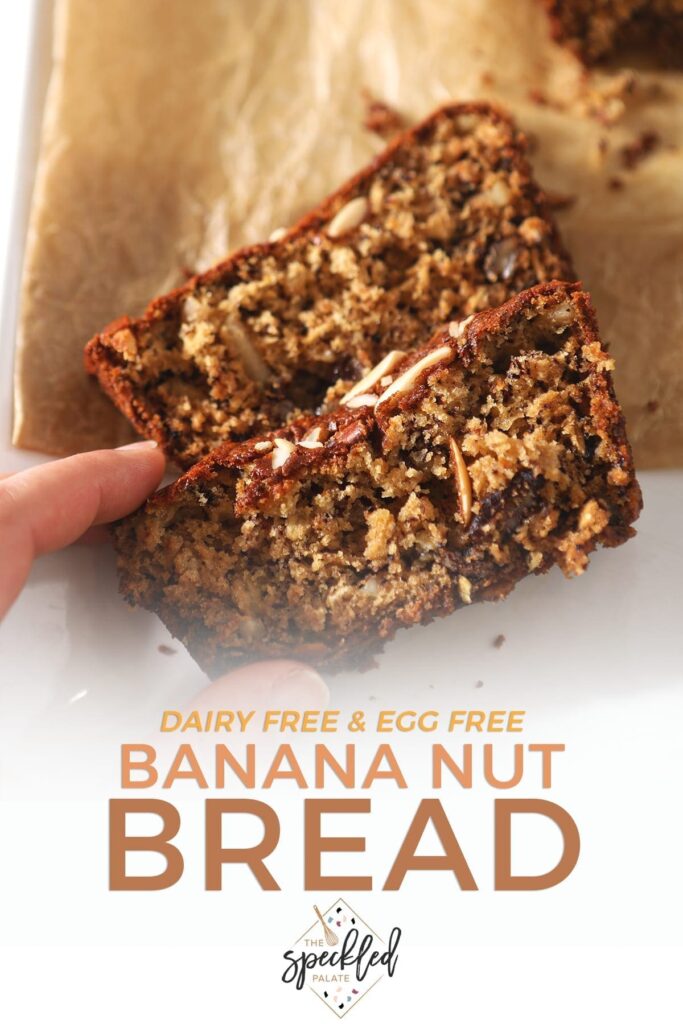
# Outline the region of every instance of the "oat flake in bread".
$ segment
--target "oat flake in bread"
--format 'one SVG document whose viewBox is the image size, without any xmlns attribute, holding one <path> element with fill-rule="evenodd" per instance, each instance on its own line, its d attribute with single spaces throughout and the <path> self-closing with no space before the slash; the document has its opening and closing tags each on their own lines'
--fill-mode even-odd
<svg viewBox="0 0 683 1024">
<path fill-rule="evenodd" d="M 86 366 L 140 434 L 155 439 L 178 464 L 187 467 L 218 444 L 281 426 L 296 416 L 336 402 L 347 389 L 390 351 L 406 352 L 426 342 L 435 324 L 497 305 L 520 290 L 547 279 L 574 276 L 542 193 L 532 179 L 523 139 L 508 116 L 484 102 L 447 105 L 395 140 L 369 165 L 283 235 L 278 229 L 272 242 L 243 249 L 179 289 L 154 301 L 141 319 L 120 318 L 91 340 L 86 349 Z"/>
<path fill-rule="evenodd" d="M 601 345 L 589 297 L 576 286 L 554 282 L 533 287 L 499 307 L 439 329 L 423 349 L 391 361 L 391 369 L 369 375 L 339 409 L 322 416 L 303 416 L 278 433 L 220 447 L 114 529 L 122 594 L 132 603 L 155 611 L 210 675 L 246 658 L 287 654 L 334 666 L 344 663 L 363 665 L 401 627 L 425 622 L 473 602 L 503 598 L 526 574 L 541 574 L 557 563 L 567 575 L 582 573 L 595 546 L 616 546 L 629 538 L 642 505 L 623 419 L 611 382 L 612 361 Z"/>
</svg>

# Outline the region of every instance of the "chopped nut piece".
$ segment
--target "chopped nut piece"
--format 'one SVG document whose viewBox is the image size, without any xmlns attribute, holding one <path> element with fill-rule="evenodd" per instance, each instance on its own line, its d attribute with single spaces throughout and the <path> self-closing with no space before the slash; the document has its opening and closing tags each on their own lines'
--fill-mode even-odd
<svg viewBox="0 0 683 1024">
<path fill-rule="evenodd" d="M 606 516 L 604 511 L 595 499 L 590 499 L 584 506 L 581 511 L 578 524 L 580 530 L 592 530 L 598 521 L 601 527 Z"/>
<path fill-rule="evenodd" d="M 394 368 L 403 358 L 405 353 L 398 350 L 392 350 L 366 375 L 351 388 L 341 400 L 341 404 L 349 404 L 354 397 L 370 390 L 383 376 Z"/>
<path fill-rule="evenodd" d="M 470 582 L 466 577 L 462 575 L 458 577 L 458 589 L 461 600 L 466 604 L 472 604 L 472 595 L 471 597 L 472 587 Z"/>
<path fill-rule="evenodd" d="M 378 396 L 371 394 L 362 394 L 354 396 L 345 403 L 349 408 L 374 407 L 378 400 Z"/>
<path fill-rule="evenodd" d="M 381 396 L 375 408 L 378 409 L 380 405 L 384 403 L 398 394 L 408 391 L 422 372 L 427 369 L 442 361 L 451 361 L 454 357 L 453 349 L 447 345 L 432 350 L 420 360 L 399 376 Z"/>
<path fill-rule="evenodd" d="M 496 179 L 491 186 L 484 190 L 481 194 L 493 205 L 501 208 L 511 201 L 512 195 L 509 187 L 501 179 Z"/>
<path fill-rule="evenodd" d="M 534 572 L 539 569 L 543 561 L 543 557 L 541 551 L 533 551 L 529 556 L 527 561 L 528 567 L 530 572 Z"/>
<path fill-rule="evenodd" d="M 275 438 L 274 443 L 276 447 L 272 454 L 272 465 L 273 469 L 278 469 L 283 467 L 295 449 L 294 444 L 283 438 Z"/>
<path fill-rule="evenodd" d="M 519 233 L 524 240 L 530 244 L 537 244 L 542 241 L 546 233 L 547 228 L 545 222 L 540 218 L 534 216 L 525 219 L 519 227 Z"/>
<path fill-rule="evenodd" d="M 274 229 L 269 236 L 268 240 L 271 244 L 279 241 L 284 238 L 287 232 L 287 229 L 283 227 L 279 227 Z"/>
<path fill-rule="evenodd" d="M 356 228 L 361 224 L 367 215 L 369 208 L 368 200 L 364 197 L 356 197 L 344 205 L 337 213 L 328 226 L 327 231 L 328 237 L 335 239 Z"/>
<path fill-rule="evenodd" d="M 464 526 L 468 526 L 471 520 L 472 510 L 472 490 L 470 477 L 460 448 L 454 438 L 449 438 L 449 445 L 458 495 L 459 510 Z"/>
<path fill-rule="evenodd" d="M 273 447 L 273 442 L 269 441 L 259 441 L 254 446 L 254 450 L 260 452 L 270 451 Z"/>
<path fill-rule="evenodd" d="M 230 317 L 222 326 L 219 333 L 223 341 L 227 343 L 240 358 L 247 376 L 258 383 L 263 384 L 269 380 L 271 375 L 268 368 L 253 342 L 249 332 L 242 322 L 235 317 Z"/>
<path fill-rule="evenodd" d="M 324 447 L 323 443 L 319 441 L 315 440 L 302 440 L 298 442 L 298 446 L 302 447 L 306 449 L 316 449 Z"/>
<path fill-rule="evenodd" d="M 126 359 L 131 360 L 137 359 L 138 349 L 136 339 L 133 333 L 128 329 L 124 328 L 114 333 L 111 340 L 112 347 Z"/>
<path fill-rule="evenodd" d="M 321 440 L 322 433 L 322 429 L 320 426 L 316 426 L 306 433 L 303 439 L 307 441 L 317 441 Z"/>
<path fill-rule="evenodd" d="M 474 314 L 471 315 L 459 321 L 453 321 L 449 323 L 449 335 L 455 339 L 461 338 L 464 334 L 468 325 L 469 325 L 473 318 Z"/>
</svg>

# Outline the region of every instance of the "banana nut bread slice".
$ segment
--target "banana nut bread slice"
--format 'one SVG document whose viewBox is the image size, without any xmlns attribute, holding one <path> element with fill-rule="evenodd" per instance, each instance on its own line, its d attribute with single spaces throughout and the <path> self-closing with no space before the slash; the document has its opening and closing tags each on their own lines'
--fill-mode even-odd
<svg viewBox="0 0 683 1024">
<path fill-rule="evenodd" d="M 644 47 L 653 52 L 661 66 L 683 67 L 683 0 L 543 0 L 550 15 L 553 35 L 556 40 L 572 49 L 586 65 L 592 65 L 607 59 L 621 48 Z"/>
<path fill-rule="evenodd" d="M 210 674 L 243 658 L 289 654 L 318 662 L 363 664 L 399 627 L 426 622 L 471 602 L 504 597 L 525 575 L 543 573 L 556 563 L 569 575 L 582 572 L 595 545 L 616 546 L 630 537 L 642 503 L 622 416 L 611 384 L 612 361 L 601 346 L 589 297 L 576 286 L 554 282 L 535 286 L 501 306 L 439 329 L 424 348 L 407 356 L 391 353 L 330 414 L 303 417 L 269 436 L 221 446 L 114 529 L 122 592 L 130 602 L 155 611 Z"/>
<path fill-rule="evenodd" d="M 533 181 L 523 138 L 506 115 L 481 102 L 445 106 L 413 129 L 396 138 L 381 155 L 278 240 L 240 250 L 224 262 L 171 293 L 155 300 L 140 319 L 118 319 L 87 344 L 85 365 L 141 434 L 156 440 L 177 463 L 186 467 L 220 443 L 277 428 L 302 412 L 318 410 L 327 396 L 330 404 L 390 350 L 410 350 L 426 342 L 436 324 L 498 304 L 524 288 L 544 280 L 574 276 L 541 192 Z"/>
</svg>

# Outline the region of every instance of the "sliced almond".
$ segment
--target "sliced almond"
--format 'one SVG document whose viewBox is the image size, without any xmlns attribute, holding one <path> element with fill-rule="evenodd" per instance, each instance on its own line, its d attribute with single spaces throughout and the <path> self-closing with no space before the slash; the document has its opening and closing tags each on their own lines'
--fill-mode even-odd
<svg viewBox="0 0 683 1024">
<path fill-rule="evenodd" d="M 432 350 L 397 378 L 380 397 L 375 407 L 376 411 L 381 405 L 397 395 L 408 392 L 420 375 L 427 369 L 440 362 L 452 361 L 455 353 L 449 344 Z"/>
<path fill-rule="evenodd" d="M 474 314 L 473 314 L 461 320 L 449 322 L 449 334 L 452 338 L 457 339 L 462 337 L 469 323 L 473 320 Z"/>
<path fill-rule="evenodd" d="M 295 445 L 291 442 L 283 438 L 274 438 L 275 449 L 272 454 L 272 468 L 275 470 L 283 467 L 295 449 Z"/>
<path fill-rule="evenodd" d="M 273 441 L 263 441 L 257 442 L 254 446 L 254 450 L 259 452 L 263 452 L 270 451 L 273 447 Z"/>
<path fill-rule="evenodd" d="M 472 490 L 470 478 L 460 447 L 452 436 L 449 440 L 449 446 L 458 496 L 458 501 L 461 518 L 465 527 L 470 524 L 472 513 Z"/>
<path fill-rule="evenodd" d="M 278 227 L 271 232 L 268 239 L 269 243 L 274 243 L 279 241 L 284 238 L 287 232 L 287 229 L 283 227 Z"/>
<path fill-rule="evenodd" d="M 306 433 L 303 440 L 308 441 L 320 441 L 322 433 L 322 429 L 320 426 L 316 426 Z"/>
<path fill-rule="evenodd" d="M 323 443 L 319 441 L 315 440 L 302 440 L 298 442 L 298 446 L 307 449 L 318 449 L 324 447 Z"/>
<path fill-rule="evenodd" d="M 271 377 L 270 371 L 253 343 L 248 330 L 237 317 L 230 317 L 220 329 L 221 337 L 232 349 L 241 360 L 247 376 L 258 383 L 265 384 Z"/>
<path fill-rule="evenodd" d="M 405 353 L 399 350 L 391 350 L 384 358 L 347 392 L 347 394 L 340 400 L 340 404 L 348 404 L 356 396 L 364 393 L 370 390 L 382 377 L 391 372 L 397 364 L 404 357 Z"/>
<path fill-rule="evenodd" d="M 378 396 L 371 394 L 361 394 L 353 397 L 345 403 L 347 407 L 351 409 L 365 407 L 374 407 L 378 400 Z"/>
<path fill-rule="evenodd" d="M 369 207 L 368 200 L 364 197 L 356 197 L 344 205 L 336 214 L 328 226 L 327 233 L 329 237 L 335 239 L 356 228 L 362 223 L 368 213 Z"/>
</svg>

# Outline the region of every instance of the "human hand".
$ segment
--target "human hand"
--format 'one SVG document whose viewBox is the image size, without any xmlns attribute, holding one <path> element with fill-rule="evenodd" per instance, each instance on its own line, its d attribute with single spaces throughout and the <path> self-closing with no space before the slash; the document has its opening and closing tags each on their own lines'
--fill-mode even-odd
<svg viewBox="0 0 683 1024">
<path fill-rule="evenodd" d="M 154 442 L 138 442 L 118 449 L 95 451 L 77 455 L 0 478 L 0 618 L 5 614 L 19 593 L 29 573 L 34 558 L 69 545 L 91 533 L 93 528 L 111 522 L 135 510 L 156 489 L 164 473 L 164 457 Z M 210 707 L 227 700 L 234 703 L 247 698 L 265 706 L 275 698 L 291 707 L 325 707 L 328 697 L 327 688 L 318 674 L 308 666 L 288 661 L 273 661 L 244 666 L 216 681 L 198 696 L 199 703 Z"/>
<path fill-rule="evenodd" d="M 18 595 L 28 575 L 34 558 L 67 546 L 80 539 L 92 527 L 111 522 L 135 510 L 156 489 L 163 475 L 165 463 L 163 455 L 154 442 L 140 442 L 117 449 L 88 452 L 32 468 L 0 479 L 0 618 L 4 615 Z"/>
</svg>

